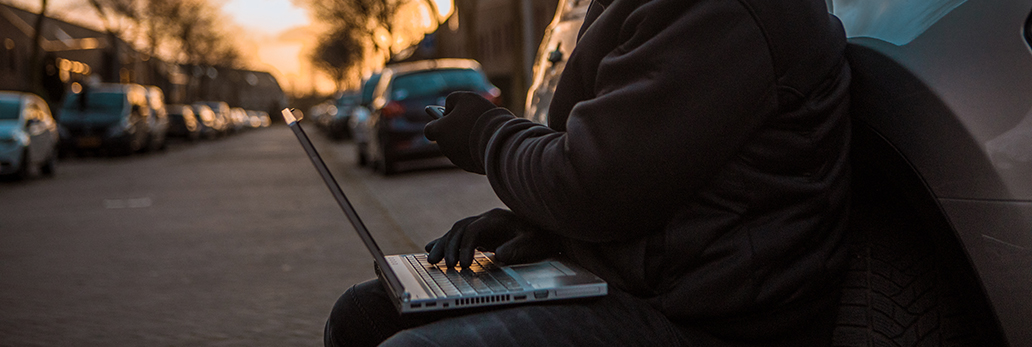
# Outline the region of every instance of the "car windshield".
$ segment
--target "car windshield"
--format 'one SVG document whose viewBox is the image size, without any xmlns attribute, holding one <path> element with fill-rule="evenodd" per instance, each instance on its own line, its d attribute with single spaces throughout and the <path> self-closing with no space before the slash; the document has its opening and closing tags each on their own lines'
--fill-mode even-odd
<svg viewBox="0 0 1032 347">
<path fill-rule="evenodd" d="M 478 71 L 470 69 L 443 69 L 418 72 L 397 77 L 392 86 L 393 100 L 402 100 L 408 98 L 434 96 L 446 92 L 462 90 L 483 91 L 486 83 L 485 79 Z"/>
<path fill-rule="evenodd" d="M 20 106 L 20 101 L 16 99 L 12 99 L 8 100 L 0 100 L 0 120 L 15 120 L 19 118 Z"/>
<path fill-rule="evenodd" d="M 91 111 L 96 113 L 111 114 L 120 114 L 125 104 L 125 95 L 121 93 L 97 92 L 99 93 L 89 93 L 83 98 L 84 93 L 72 94 L 64 101 L 64 109 L 70 110 Z"/>
</svg>

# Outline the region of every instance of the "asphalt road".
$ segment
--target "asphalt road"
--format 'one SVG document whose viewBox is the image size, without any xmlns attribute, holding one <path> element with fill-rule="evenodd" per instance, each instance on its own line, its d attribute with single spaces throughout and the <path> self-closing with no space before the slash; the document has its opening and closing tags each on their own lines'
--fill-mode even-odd
<svg viewBox="0 0 1032 347">
<path fill-rule="evenodd" d="M 290 131 L 281 125 L 197 144 L 175 143 L 165 152 L 118 158 L 71 158 L 58 163 L 56 177 L 0 183 L 0 346 L 321 346 L 324 320 L 335 299 L 351 284 L 373 278 L 371 258 Z M 385 253 L 420 251 L 422 245 L 444 232 L 458 219 L 501 206 L 484 177 L 466 173 L 439 159 L 413 163 L 398 175 L 385 178 L 355 166 L 354 146 L 348 142 L 331 142 L 309 127 L 313 141 Z"/>
</svg>

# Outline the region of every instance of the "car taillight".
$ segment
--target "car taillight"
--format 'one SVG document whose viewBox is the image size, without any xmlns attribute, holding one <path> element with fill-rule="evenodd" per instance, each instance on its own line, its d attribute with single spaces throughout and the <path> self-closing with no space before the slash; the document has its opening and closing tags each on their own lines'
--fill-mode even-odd
<svg viewBox="0 0 1032 347">
<path fill-rule="evenodd" d="M 497 106 L 502 106 L 501 92 L 498 88 L 494 87 L 486 91 L 480 93 L 481 96 L 490 101 Z"/>
<path fill-rule="evenodd" d="M 391 118 L 400 117 L 404 114 L 405 110 L 404 106 L 397 102 L 389 102 L 382 108 L 381 113 L 382 117 L 387 118 Z"/>
</svg>

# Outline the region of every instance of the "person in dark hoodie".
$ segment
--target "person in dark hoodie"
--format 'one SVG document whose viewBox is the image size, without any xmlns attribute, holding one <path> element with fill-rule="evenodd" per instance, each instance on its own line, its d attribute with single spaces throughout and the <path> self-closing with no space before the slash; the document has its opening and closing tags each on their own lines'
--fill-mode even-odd
<svg viewBox="0 0 1032 347">
<path fill-rule="evenodd" d="M 500 261 L 511 263 L 558 255 L 577 263 L 609 282 L 609 295 L 595 300 L 505 307 L 469 312 L 398 316 L 381 284 L 375 280 L 354 286 L 341 296 L 326 323 L 326 345 L 493 345 L 824 346 L 830 344 L 847 252 L 844 243 L 849 201 L 849 68 L 844 56 L 846 42 L 841 23 L 829 13 L 823 0 L 593 0 L 549 108 L 548 126 L 521 119 L 473 93 L 454 93 L 447 98 L 445 116 L 426 125 L 425 133 L 454 164 L 467 171 L 486 175 L 499 198 L 508 207 L 458 221 L 443 237 L 427 245 L 430 262 L 467 266 L 475 248 L 494 251 Z"/>
</svg>

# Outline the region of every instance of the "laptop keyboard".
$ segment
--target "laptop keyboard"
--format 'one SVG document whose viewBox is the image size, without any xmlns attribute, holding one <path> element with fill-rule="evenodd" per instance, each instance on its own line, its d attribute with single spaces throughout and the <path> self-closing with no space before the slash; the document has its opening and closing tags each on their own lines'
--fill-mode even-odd
<svg viewBox="0 0 1032 347">
<path fill-rule="evenodd" d="M 433 293 L 439 297 L 452 297 L 464 295 L 503 293 L 518 291 L 522 288 L 514 279 L 499 269 L 488 257 L 478 254 L 468 269 L 461 269 L 449 268 L 444 265 L 435 265 L 428 263 L 426 254 L 414 254 L 404 256 L 428 285 Z"/>
</svg>

